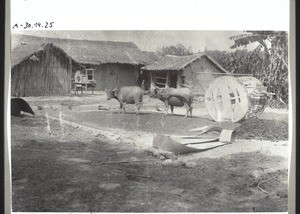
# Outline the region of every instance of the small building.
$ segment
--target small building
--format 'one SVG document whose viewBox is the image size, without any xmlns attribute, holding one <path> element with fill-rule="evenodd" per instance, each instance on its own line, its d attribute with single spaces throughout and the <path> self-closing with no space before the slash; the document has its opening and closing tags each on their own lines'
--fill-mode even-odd
<svg viewBox="0 0 300 214">
<path fill-rule="evenodd" d="M 144 91 L 148 91 L 150 88 L 150 76 L 149 72 L 146 72 L 142 70 L 140 70 L 139 78 L 138 83 L 139 86 L 143 86 L 142 87 Z M 146 51 L 142 51 L 144 55 L 146 63 L 147 64 L 151 64 L 158 60 L 162 58 L 162 56 L 155 52 Z"/>
<path fill-rule="evenodd" d="M 21 42 L 22 47 L 17 47 L 11 55 L 11 95 L 24 97 L 27 96 L 36 96 L 59 95 L 68 95 L 71 91 L 71 77 L 73 72 L 75 72 L 77 63 L 74 62 L 72 58 L 67 55 L 63 50 L 50 43 L 41 46 L 27 46 L 27 43 Z M 80 67 L 78 64 L 78 70 Z"/>
<path fill-rule="evenodd" d="M 141 68 L 143 72 L 148 73 L 149 77 L 151 91 L 156 87 L 164 88 L 167 87 L 172 87 L 176 88 L 183 87 L 188 87 L 195 91 L 198 95 L 204 95 L 206 89 L 210 83 L 210 82 L 221 75 L 226 75 L 228 72 L 223 68 L 213 59 L 207 55 L 199 53 L 191 55 L 183 56 L 178 56 L 168 55 L 163 57 L 158 60 L 151 63 Z"/>
<path fill-rule="evenodd" d="M 72 87 L 72 82 L 75 81 L 75 73 L 80 70 L 84 70 L 89 69 L 93 70 L 93 79 L 96 83 L 96 90 L 112 89 L 116 87 L 136 85 L 139 85 L 140 68 L 146 64 L 149 58 L 132 42 L 97 41 L 49 38 L 20 35 L 12 35 L 11 73 L 11 92 L 13 96 L 36 96 L 59 95 L 66 95 L 71 93 Z"/>
</svg>

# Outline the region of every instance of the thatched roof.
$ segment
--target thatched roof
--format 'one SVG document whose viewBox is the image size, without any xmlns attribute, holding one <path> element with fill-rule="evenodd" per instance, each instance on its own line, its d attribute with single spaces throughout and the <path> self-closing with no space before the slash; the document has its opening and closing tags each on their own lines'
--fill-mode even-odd
<svg viewBox="0 0 300 214">
<path fill-rule="evenodd" d="M 212 62 L 212 64 L 216 66 L 218 68 L 224 73 L 229 73 L 226 69 L 221 66 L 217 61 L 208 55 L 204 54 L 203 53 L 203 57 L 205 57 Z"/>
<path fill-rule="evenodd" d="M 227 71 L 212 58 L 209 56 L 205 54 L 198 53 L 193 55 L 181 56 L 167 55 L 156 61 L 150 64 L 143 67 L 141 68 L 144 70 L 154 71 L 158 70 L 160 71 L 169 70 L 173 70 L 178 71 L 185 68 L 185 67 L 189 65 L 198 59 L 202 58 L 203 57 L 207 59 L 216 67 L 222 72 L 224 73 L 228 73 Z"/>
<path fill-rule="evenodd" d="M 66 39 L 52 38 L 29 36 L 21 35 L 12 35 L 12 46 L 11 63 L 13 67 L 36 52 L 42 50 L 47 44 L 51 43 L 55 46 L 65 51 L 75 62 L 83 64 L 91 64 L 95 65 L 99 64 L 110 63 L 131 64 L 138 65 L 138 64 L 142 65 L 146 64 L 145 59 L 146 59 L 141 50 L 132 42 L 99 41 L 83 40 Z"/>
<path fill-rule="evenodd" d="M 142 51 L 144 55 L 146 63 L 149 64 L 151 64 L 156 61 L 162 58 L 163 57 L 159 54 L 154 52 L 146 51 Z"/>
</svg>

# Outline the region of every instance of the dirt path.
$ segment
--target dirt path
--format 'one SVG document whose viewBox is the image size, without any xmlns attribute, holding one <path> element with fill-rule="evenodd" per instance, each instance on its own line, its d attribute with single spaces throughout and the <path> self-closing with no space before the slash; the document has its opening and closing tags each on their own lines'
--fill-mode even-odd
<svg viewBox="0 0 300 214">
<path fill-rule="evenodd" d="M 32 101 L 37 115 L 20 118 L 11 117 L 12 125 L 12 140 L 11 144 L 12 158 L 13 211 L 24 212 L 44 211 L 53 212 L 166 212 L 232 212 L 273 211 L 282 212 L 287 211 L 288 146 L 284 136 L 279 136 L 280 141 L 252 140 L 241 138 L 233 144 L 205 152 L 185 155 L 173 160 L 153 156 L 150 150 L 153 135 L 157 133 L 185 133 L 187 129 L 203 125 L 210 121 L 208 117 L 183 118 L 182 116 L 167 116 L 149 111 L 138 117 L 132 114 L 120 115 L 114 113 L 114 108 L 109 111 L 96 111 L 86 106 L 95 106 L 92 102 L 85 106 L 77 104 L 70 109 L 68 105 L 56 106 L 54 102 L 44 101 L 42 110 L 37 110 L 38 101 Z M 262 118 L 263 122 L 274 117 L 268 113 Z M 286 122 L 285 116 L 279 115 L 276 121 Z M 266 138 L 267 134 L 262 134 L 259 139 Z M 274 127 L 283 124 L 279 123 L 269 129 L 273 131 Z M 85 108 L 90 111 L 79 111 Z M 239 136 L 245 136 L 242 131 Z"/>
</svg>

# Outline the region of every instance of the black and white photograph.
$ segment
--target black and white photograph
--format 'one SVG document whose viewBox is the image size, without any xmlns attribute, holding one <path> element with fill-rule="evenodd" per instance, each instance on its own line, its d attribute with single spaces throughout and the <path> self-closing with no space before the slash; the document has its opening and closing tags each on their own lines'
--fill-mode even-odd
<svg viewBox="0 0 300 214">
<path fill-rule="evenodd" d="M 7 115 L 10 199 L 12 213 L 76 213 L 131 212 L 135 213 L 188 212 L 194 213 L 223 212 L 229 213 L 274 212 L 286 213 L 290 211 L 291 187 L 292 115 L 292 88 L 290 38 L 289 27 L 286 27 L 287 13 L 283 12 L 277 27 L 270 19 L 275 16 L 271 11 L 230 9 L 212 4 L 206 7 L 212 11 L 208 12 L 201 5 L 204 1 L 195 0 L 184 4 L 179 0 L 174 1 L 173 8 L 169 2 L 159 5 L 157 1 L 142 6 L 134 1 L 116 1 L 112 3 L 88 5 L 93 0 L 87 0 L 80 8 L 63 1 L 40 10 L 34 4 L 41 5 L 34 0 L 24 0 L 19 5 L 13 0 L 10 33 L 10 47 Z M 269 25 L 255 26 L 243 20 L 244 16 L 250 15 L 264 17 L 263 12 L 269 13 Z M 217 19 L 240 24 L 226 27 L 221 24 L 215 25 Z M 103 15 L 95 19 L 89 15 L 96 11 Z M 28 16 L 29 4 L 36 15 Z M 263 18 L 253 23 L 268 23 Z M 42 15 L 51 14 L 62 19 L 48 17 Z M 278 6 L 275 2 L 272 10 L 280 10 Z M 198 16 L 199 10 L 207 15 Z M 141 7 L 132 7 L 135 3 Z"/>
<path fill-rule="evenodd" d="M 288 63 L 288 33 L 281 31 L 88 31 L 69 32 L 51 31 L 43 32 L 36 31 L 26 34 L 12 33 L 11 78 L 11 155 L 12 177 L 12 210 L 19 212 L 65 212 L 69 211 L 94 212 L 287 212 L 288 198 L 288 106 L 289 98 Z"/>
</svg>

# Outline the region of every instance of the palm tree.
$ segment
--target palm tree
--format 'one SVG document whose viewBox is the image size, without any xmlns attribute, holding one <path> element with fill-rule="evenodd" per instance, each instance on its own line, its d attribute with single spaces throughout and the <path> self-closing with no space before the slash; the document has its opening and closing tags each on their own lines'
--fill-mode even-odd
<svg viewBox="0 0 300 214">
<path fill-rule="evenodd" d="M 263 68 L 258 76 L 260 80 L 264 82 L 268 87 L 269 90 L 275 92 L 276 96 L 276 100 L 287 105 L 288 99 L 288 37 L 287 32 L 281 31 L 245 31 L 245 33 L 240 35 L 230 37 L 230 39 L 234 41 L 234 44 L 229 48 L 235 48 L 248 45 L 257 42 L 258 46 L 252 51 L 252 55 L 258 57 L 258 54 L 263 50 L 265 56 L 263 60 L 264 64 Z"/>
<path fill-rule="evenodd" d="M 265 53 L 268 58 L 271 54 L 275 54 L 277 57 L 281 59 L 286 67 L 288 67 L 287 60 L 288 46 L 287 48 L 288 40 L 288 36 L 286 32 L 282 31 L 245 31 L 245 34 L 230 37 L 230 39 L 234 41 L 234 45 L 233 45 L 229 48 L 236 48 L 242 46 L 246 46 L 252 43 L 258 42 L 260 45 L 257 46 L 257 49 L 261 50 L 263 48 Z M 268 43 L 272 45 L 268 49 Z"/>
</svg>

